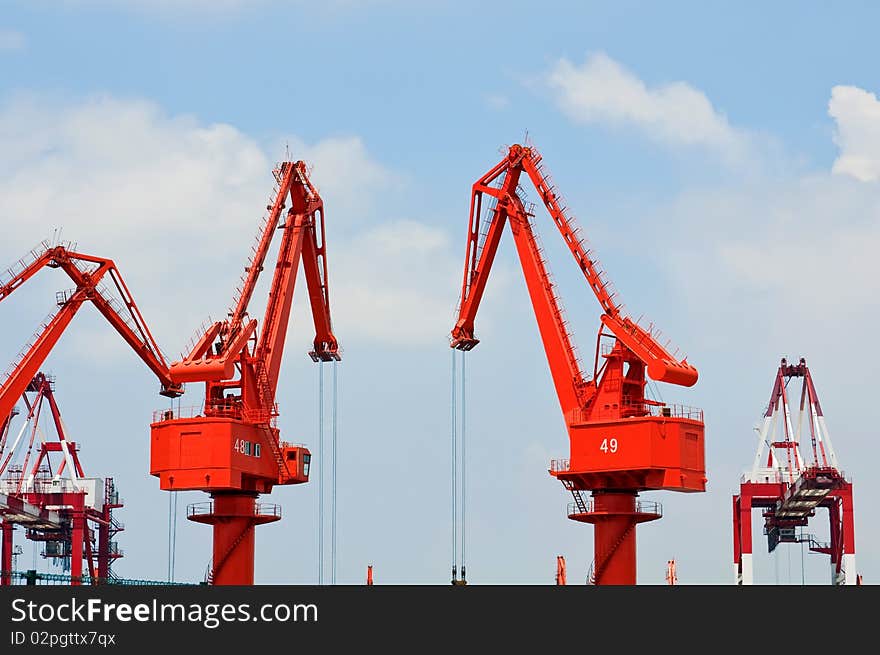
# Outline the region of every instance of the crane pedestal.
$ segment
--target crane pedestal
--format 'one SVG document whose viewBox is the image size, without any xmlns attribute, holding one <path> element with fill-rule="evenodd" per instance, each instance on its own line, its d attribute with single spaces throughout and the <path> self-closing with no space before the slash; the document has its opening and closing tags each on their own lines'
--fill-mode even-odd
<svg viewBox="0 0 880 655">
<path fill-rule="evenodd" d="M 594 491 L 590 502 L 572 503 L 569 507 L 569 518 L 576 521 L 594 524 L 594 563 L 590 573 L 590 584 L 615 585 L 636 585 L 636 524 L 660 519 L 663 511 L 657 502 L 636 501 L 637 493 L 632 491 Z"/>
<path fill-rule="evenodd" d="M 280 505 L 256 503 L 257 494 L 245 492 L 213 492 L 211 502 L 194 504 L 188 507 L 187 519 L 213 526 L 213 565 L 207 581 L 215 585 L 253 585 L 254 575 L 254 526 L 281 520 Z"/>
</svg>

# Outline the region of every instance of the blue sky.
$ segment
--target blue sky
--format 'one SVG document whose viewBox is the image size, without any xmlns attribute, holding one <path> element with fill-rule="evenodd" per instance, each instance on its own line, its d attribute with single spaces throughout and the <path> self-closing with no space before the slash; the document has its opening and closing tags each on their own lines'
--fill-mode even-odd
<svg viewBox="0 0 880 655">
<path fill-rule="evenodd" d="M 706 409 L 709 490 L 703 495 L 649 494 L 666 507 L 662 521 L 639 528 L 639 582 L 662 584 L 665 560 L 676 557 L 681 584 L 731 583 L 730 498 L 754 454 L 753 431 L 780 357 L 806 357 L 813 370 L 839 456 L 855 485 L 857 564 L 867 583 L 880 577 L 877 530 L 870 519 L 876 444 L 866 408 L 872 407 L 871 346 L 875 332 L 880 154 L 876 26 L 880 11 L 873 3 L 740 3 L 723 8 L 705 3 L 577 3 L 461 2 L 250 2 L 69 0 L 1 3 L 0 34 L 0 220 L 5 233 L 0 258 L 11 262 L 58 226 L 85 251 L 114 257 L 164 350 L 177 354 L 201 320 L 224 312 L 271 185 L 270 168 L 285 152 L 308 161 L 326 202 L 332 301 L 336 332 L 346 350 L 341 375 L 338 580 L 359 584 L 371 562 L 378 582 L 445 584 L 451 562 L 448 333 L 458 297 L 470 185 L 500 158 L 499 148 L 529 136 L 537 145 L 632 313 L 650 315 L 688 354 L 702 375 L 694 389 L 663 388 L 663 397 Z M 510 239 L 505 238 L 476 328 L 482 344 L 469 356 L 469 579 L 475 583 L 552 583 L 556 554 L 567 555 L 570 581 L 585 575 L 592 557 L 592 529 L 565 520 L 565 491 L 545 472 L 549 458 L 565 455 L 568 442 Z M 68 426 L 82 435 L 82 459 L 95 475 L 114 474 L 126 499 L 119 575 L 156 579 L 166 575 L 167 497 L 147 473 L 149 412 L 162 404 L 149 373 L 90 308 L 83 310 L 49 359 Z M 316 581 L 317 484 L 274 491 L 285 512 L 283 522 L 258 530 L 257 582 L 310 583 Z M 280 390 L 284 436 L 317 449 L 317 372 L 305 354 L 310 338 L 307 305 L 297 300 Z M 65 284 L 48 272 L 1 306 L 0 355 L 10 360 Z M 553 233 L 542 235 L 582 352 L 589 353 L 599 309 Z M 200 580 L 210 551 L 210 530 L 179 519 L 176 578 Z M 755 542 L 757 580 L 800 582 L 800 553 L 762 554 L 759 526 Z M 804 565 L 807 582 L 827 583 L 825 558 L 811 554 Z"/>
</svg>

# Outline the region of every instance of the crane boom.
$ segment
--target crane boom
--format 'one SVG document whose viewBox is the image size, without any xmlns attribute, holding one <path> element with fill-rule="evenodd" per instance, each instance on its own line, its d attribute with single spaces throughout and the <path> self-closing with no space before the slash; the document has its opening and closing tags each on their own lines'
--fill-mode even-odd
<svg viewBox="0 0 880 655">
<path fill-rule="evenodd" d="M 524 171 L 533 185 L 602 308 L 601 322 L 647 366 L 648 375 L 656 380 L 690 387 L 697 382 L 698 371 L 684 359 L 678 360 L 659 343 L 653 334 L 622 313 L 622 305 L 611 283 L 581 236 L 579 226 L 562 202 L 536 149 L 516 144 L 510 147 L 507 156 L 473 185 L 465 267 L 458 321 L 452 332 L 452 347 L 462 350 L 470 350 L 479 342 L 474 336 L 474 321 L 510 207 L 523 207 L 518 190 L 519 181 Z M 572 353 L 570 345 L 547 344 L 546 338 L 571 341 L 568 332 L 562 322 L 561 313 L 554 312 L 560 325 L 552 332 L 542 333 L 546 348 Z M 494 197 L 496 202 L 487 226 L 480 225 L 480 216 L 483 193 Z M 574 387 L 586 389 L 583 375 L 575 359 L 568 364 L 571 369 L 571 382 Z M 581 395 L 581 408 L 589 402 L 590 394 Z"/>
<path fill-rule="evenodd" d="M 287 167 L 275 172 L 276 183 L 278 187 L 275 199 L 267 208 L 269 214 L 265 220 L 258 244 L 255 248 L 246 268 L 242 286 L 230 316 L 225 336 L 227 340 L 233 337 L 241 326 L 249 304 L 254 292 L 275 232 L 278 227 L 280 218 L 293 177 L 293 167 Z"/>
<path fill-rule="evenodd" d="M 564 415 L 584 406 L 595 392 L 595 384 L 586 380 L 580 368 L 573 342 L 562 313 L 561 307 L 529 219 L 518 198 L 512 203 L 515 208 L 509 216 L 510 225 L 545 349 L 560 406 Z"/>
<path fill-rule="evenodd" d="M 83 304 L 89 300 L 131 347 L 162 383 L 160 394 L 175 398 L 183 393 L 183 387 L 171 381 L 167 363 L 142 317 L 113 261 L 71 250 L 65 245 L 50 246 L 44 241 L 40 248 L 34 251 L 33 261 L 23 267 L 0 286 L 0 301 L 4 300 L 45 267 L 62 269 L 75 284 L 75 289 L 57 294 L 59 310 L 44 323 L 32 342 L 24 348 L 9 375 L 0 387 L 0 416 L 8 416 L 18 399 L 32 381 L 50 352 Z M 123 307 L 111 297 L 102 283 L 105 278 L 110 280 L 122 301 Z"/>
<path fill-rule="evenodd" d="M 339 360 L 338 344 L 331 327 L 324 229 L 323 201 L 308 179 L 304 162 L 283 162 L 275 172 L 277 186 L 275 198 L 267 207 L 270 213 L 264 221 L 260 236 L 246 267 L 242 285 L 229 319 L 212 325 L 196 343 L 189 354 L 171 365 L 170 372 L 173 379 L 180 382 L 229 380 L 234 374 L 234 367 L 258 325 L 256 319 L 246 320 L 248 305 L 252 297 L 276 230 L 284 230 L 279 250 L 259 339 L 251 354 L 256 374 L 265 379 L 265 391 L 272 391 L 260 401 L 269 406 L 273 403 L 299 263 L 302 259 L 316 333 L 313 350 L 309 354 L 316 361 Z M 292 202 L 284 223 L 280 222 L 281 211 L 285 208 L 288 195 Z"/>
</svg>

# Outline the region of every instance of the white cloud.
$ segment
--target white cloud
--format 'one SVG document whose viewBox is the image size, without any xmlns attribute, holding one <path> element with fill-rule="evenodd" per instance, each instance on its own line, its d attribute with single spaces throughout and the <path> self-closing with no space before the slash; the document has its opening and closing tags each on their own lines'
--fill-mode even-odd
<svg viewBox="0 0 880 655">
<path fill-rule="evenodd" d="M 460 283 L 461 267 L 458 251 L 453 252 L 448 235 L 443 231 L 408 219 L 381 225 L 361 233 L 357 239 L 341 244 L 334 244 L 336 252 L 332 263 L 336 271 L 331 298 L 335 315 L 334 324 L 339 335 L 363 335 L 374 340 L 406 345 L 436 344 L 442 347 L 454 322 L 453 317 L 455 290 Z"/>
<path fill-rule="evenodd" d="M 20 97 L 0 106 L 0 221 L 4 236 L 2 259 L 12 262 L 58 227 L 82 251 L 114 259 L 159 342 L 173 358 L 190 337 L 190 331 L 209 316 L 223 317 L 273 188 L 272 163 L 285 155 L 270 158 L 255 141 L 228 124 L 205 124 L 191 116 L 170 116 L 151 102 L 104 97 L 71 103 L 43 97 Z M 436 338 L 438 308 L 451 305 L 447 273 L 453 262 L 444 233 L 413 220 L 394 222 L 382 217 L 368 226 L 369 206 L 399 184 L 398 177 L 373 159 L 359 137 L 330 138 L 310 144 L 292 136 L 290 156 L 312 164 L 311 178 L 325 200 L 333 312 L 339 339 L 363 336 L 399 344 L 401 334 L 409 342 Z M 446 310 L 440 325 L 446 330 L 451 324 Z M 97 343 L 98 336 L 87 335 L 82 343 Z M 258 290 L 253 307 L 261 302 Z"/>
<path fill-rule="evenodd" d="M 11 51 L 20 50 L 24 48 L 26 44 L 26 37 L 21 33 L 10 30 L 0 29 L 0 51 Z"/>
<path fill-rule="evenodd" d="M 833 166 L 833 172 L 851 176 L 863 182 L 876 181 L 880 176 L 880 104 L 875 94 L 853 86 L 837 86 L 833 87 L 827 113 L 836 121 L 835 142 L 841 151 Z"/>
<path fill-rule="evenodd" d="M 835 141 L 840 150 L 831 170 L 800 174 L 790 171 L 784 176 L 744 181 L 734 188 L 712 189 L 685 189 L 666 218 L 679 226 L 661 233 L 670 236 L 671 262 L 683 263 L 681 282 L 691 288 L 712 284 L 714 293 L 698 295 L 704 303 L 719 300 L 721 306 L 728 306 L 729 299 L 747 295 L 750 299 L 770 303 L 765 309 L 780 313 L 780 320 L 761 320 L 761 329 L 798 323 L 801 333 L 816 328 L 831 329 L 844 316 L 849 323 L 848 329 L 859 329 L 880 319 L 880 308 L 866 300 L 866 286 L 880 277 L 880 260 L 874 255 L 880 248 L 880 188 L 864 183 L 880 178 L 880 104 L 874 94 L 856 87 L 834 86 L 829 103 L 829 114 L 836 122 Z M 688 234 L 685 248 L 674 243 L 681 234 Z M 694 268 L 712 274 L 692 276 Z"/>
<path fill-rule="evenodd" d="M 728 157 L 740 158 L 747 146 L 747 136 L 742 132 L 732 127 L 725 116 L 717 110 L 703 92 L 684 82 L 674 82 L 651 87 L 617 62 L 603 53 L 597 53 L 589 56 L 580 67 L 563 58 L 559 60 L 542 81 L 554 91 L 557 105 L 564 113 L 577 122 L 635 126 L 651 138 L 673 145 L 704 146 L 715 150 Z"/>
<path fill-rule="evenodd" d="M 864 322 L 880 318 L 880 309 L 865 301 L 866 283 L 880 277 L 880 260 L 873 255 L 880 247 L 880 193 L 851 180 L 826 174 L 816 174 L 798 178 L 779 179 L 759 184 L 747 184 L 734 188 L 686 191 L 668 212 L 672 226 L 664 230 L 671 265 L 680 273 L 679 281 L 707 312 L 705 318 L 723 322 L 749 305 L 754 313 L 742 330 L 773 331 L 779 336 L 795 325 L 799 334 L 819 335 L 823 329 L 831 330 L 845 316 L 850 328 L 860 329 Z M 720 334 L 719 325 L 706 334 Z M 674 243 L 684 233 L 688 239 Z"/>
</svg>

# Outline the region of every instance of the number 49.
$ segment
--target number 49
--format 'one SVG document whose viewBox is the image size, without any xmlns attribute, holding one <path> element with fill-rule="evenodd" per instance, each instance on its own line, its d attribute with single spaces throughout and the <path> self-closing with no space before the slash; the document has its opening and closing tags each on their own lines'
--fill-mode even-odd
<svg viewBox="0 0 880 655">
<path fill-rule="evenodd" d="M 600 450 L 606 453 L 613 453 L 617 452 L 618 446 L 618 442 L 616 438 L 610 438 L 612 439 L 604 438 L 600 446 Z"/>
</svg>

